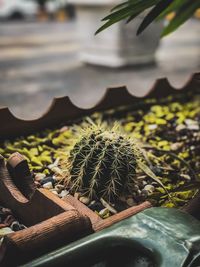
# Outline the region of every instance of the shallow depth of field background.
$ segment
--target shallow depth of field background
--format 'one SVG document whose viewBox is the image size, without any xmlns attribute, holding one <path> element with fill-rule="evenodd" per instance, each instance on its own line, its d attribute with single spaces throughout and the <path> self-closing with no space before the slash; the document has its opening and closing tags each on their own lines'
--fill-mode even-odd
<svg viewBox="0 0 200 267">
<path fill-rule="evenodd" d="M 57 9 L 49 10 L 46 16 L 40 14 L 27 16 L 24 18 L 15 13 L 12 17 L 8 16 L 1 17 L 1 8 L 4 0 L 0 0 L 0 107 L 4 106 L 8 106 L 15 115 L 22 118 L 36 118 L 44 113 L 54 97 L 69 96 L 73 102 L 82 107 L 91 107 L 101 98 L 107 87 L 126 85 L 131 92 L 141 95 L 151 87 L 157 78 L 167 77 L 175 87 L 181 87 L 189 78 L 191 74 L 200 70 L 200 19 L 194 18 L 189 21 L 176 32 L 168 37 L 163 39 L 157 53 L 157 63 L 153 65 L 129 67 L 117 69 L 94 66 L 85 64 L 80 61 L 78 54 L 81 45 L 79 35 L 76 29 L 76 8 L 73 6 L 68 6 L 67 2 Z"/>
</svg>

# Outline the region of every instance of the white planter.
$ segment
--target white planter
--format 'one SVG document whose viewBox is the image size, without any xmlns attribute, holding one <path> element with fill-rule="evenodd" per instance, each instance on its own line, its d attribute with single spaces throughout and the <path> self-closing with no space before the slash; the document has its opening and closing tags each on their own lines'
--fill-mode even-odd
<svg viewBox="0 0 200 267">
<path fill-rule="evenodd" d="M 150 63 L 155 60 L 155 53 L 159 43 L 159 37 L 162 27 L 160 23 L 153 23 L 140 37 L 136 36 L 136 31 L 140 22 L 142 21 L 142 16 L 127 24 L 123 21 L 114 25 L 95 36 L 94 35 L 95 31 L 102 25 L 101 19 L 107 15 L 113 6 L 121 2 L 122 1 L 106 0 L 70 0 L 69 2 L 77 5 L 77 23 L 78 31 L 81 43 L 80 59 L 84 62 L 99 65 L 114 67 L 119 67 L 123 66 Z"/>
</svg>

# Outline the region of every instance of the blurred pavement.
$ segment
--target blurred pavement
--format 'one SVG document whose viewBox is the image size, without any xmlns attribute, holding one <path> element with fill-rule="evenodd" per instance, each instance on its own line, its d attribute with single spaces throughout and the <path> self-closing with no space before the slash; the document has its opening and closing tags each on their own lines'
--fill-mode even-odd
<svg viewBox="0 0 200 267">
<path fill-rule="evenodd" d="M 27 119 L 32 118 L 36 118 L 46 111 L 53 98 L 67 95 L 71 98 L 73 102 L 82 107 L 91 107 L 101 98 L 107 87 L 126 85 L 131 92 L 141 95 L 151 87 L 157 78 L 168 77 L 171 83 L 176 87 L 181 87 L 189 78 L 192 73 L 200 71 L 200 21 L 192 20 L 183 26 L 174 34 L 162 40 L 160 48 L 157 54 L 157 65 L 153 66 L 127 68 L 121 69 L 113 69 L 84 65 L 79 61 L 77 53 L 79 49 L 79 45 L 75 22 L 55 23 L 57 22 L 41 23 L 21 23 L 12 22 L 0 24 L 0 107 L 4 106 L 8 106 L 15 115 Z"/>
</svg>

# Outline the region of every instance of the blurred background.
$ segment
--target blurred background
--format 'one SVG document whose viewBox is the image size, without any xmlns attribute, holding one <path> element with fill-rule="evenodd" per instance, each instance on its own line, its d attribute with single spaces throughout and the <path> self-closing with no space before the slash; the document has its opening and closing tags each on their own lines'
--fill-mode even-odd
<svg viewBox="0 0 200 267">
<path fill-rule="evenodd" d="M 0 107 L 7 106 L 16 116 L 27 119 L 32 119 L 36 118 L 46 111 L 53 98 L 68 95 L 75 104 L 85 108 L 93 106 L 103 95 L 106 88 L 124 85 L 128 87 L 129 91 L 137 95 L 142 95 L 151 88 L 155 80 L 166 76 L 174 87 L 182 87 L 193 73 L 200 71 L 200 16 L 199 12 L 176 32 L 159 41 L 159 35 L 164 21 L 152 26 L 140 38 L 134 36 L 139 21 L 136 20 L 127 25 L 120 23 L 94 37 L 94 33 L 101 24 L 101 20 L 118 1 L 110 0 L 54 0 L 50 1 L 40 0 L 0 0 Z"/>
</svg>

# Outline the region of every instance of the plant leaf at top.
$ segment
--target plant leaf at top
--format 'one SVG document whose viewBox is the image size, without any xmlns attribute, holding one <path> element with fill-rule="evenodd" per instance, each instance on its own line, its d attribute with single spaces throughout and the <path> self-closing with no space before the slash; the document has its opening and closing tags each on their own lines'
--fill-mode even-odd
<svg viewBox="0 0 200 267">
<path fill-rule="evenodd" d="M 125 2 L 118 5 L 112 9 L 109 15 L 102 19 L 105 23 L 97 30 L 95 34 L 100 32 L 114 24 L 122 20 L 126 19 L 127 23 L 129 22 L 146 10 L 152 8 L 139 27 L 137 34 L 139 34 L 143 31 L 154 21 L 159 19 L 163 19 L 164 17 L 172 12 L 176 15 L 171 21 L 165 28 L 162 34 L 162 37 L 167 35 L 174 31 L 182 24 L 190 18 L 200 6 L 200 0 L 126 0 Z"/>
<path fill-rule="evenodd" d="M 159 2 L 161 0 L 131 0 L 129 6 L 127 7 L 125 7 L 119 10 L 114 12 L 102 19 L 104 21 L 108 20 L 104 25 L 97 30 L 95 34 L 97 34 L 107 28 L 113 24 L 122 20 L 130 17 L 134 18 L 135 17 L 139 14 L 141 13 L 148 8 L 152 7 L 153 6 Z"/>
<path fill-rule="evenodd" d="M 142 22 L 139 27 L 137 31 L 137 35 L 138 35 L 146 29 L 160 14 L 173 3 L 173 0 L 164 0 L 166 1 L 161 0 L 147 15 Z"/>
<path fill-rule="evenodd" d="M 158 19 L 163 19 L 169 14 L 173 12 L 177 12 L 180 8 L 180 7 L 184 5 L 188 0 L 173 0 L 173 1 L 169 7 L 168 5 L 168 9 L 167 7 L 159 16 Z"/>
<path fill-rule="evenodd" d="M 200 0 L 188 0 L 178 11 L 175 16 L 169 24 L 164 30 L 161 35 L 162 37 L 167 35 L 171 33 L 177 29 L 179 27 L 193 15 L 198 8 L 200 8 Z"/>
</svg>

